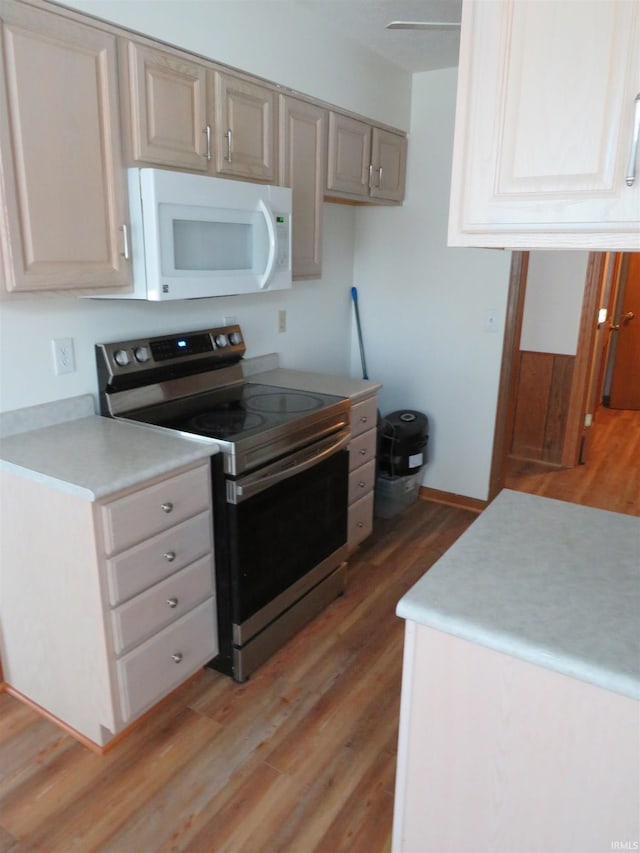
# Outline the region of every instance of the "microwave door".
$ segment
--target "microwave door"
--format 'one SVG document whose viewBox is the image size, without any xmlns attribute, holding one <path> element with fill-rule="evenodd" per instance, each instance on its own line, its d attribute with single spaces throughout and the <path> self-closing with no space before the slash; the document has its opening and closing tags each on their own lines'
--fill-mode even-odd
<svg viewBox="0 0 640 853">
<path fill-rule="evenodd" d="M 275 268 L 277 251 L 277 237 L 275 216 L 270 206 L 262 199 L 259 200 L 259 210 L 264 216 L 268 238 L 268 254 L 264 273 L 259 281 L 259 287 L 262 291 L 267 288 L 271 280 Z"/>
</svg>

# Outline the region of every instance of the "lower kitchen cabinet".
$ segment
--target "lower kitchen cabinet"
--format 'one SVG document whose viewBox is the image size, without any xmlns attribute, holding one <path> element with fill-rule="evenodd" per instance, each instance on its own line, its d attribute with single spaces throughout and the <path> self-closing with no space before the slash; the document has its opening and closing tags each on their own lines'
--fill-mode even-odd
<svg viewBox="0 0 640 853">
<path fill-rule="evenodd" d="M 353 552 L 363 540 L 369 536 L 373 528 L 373 519 L 375 476 L 375 462 L 377 442 L 377 398 L 375 394 L 351 405 L 351 425 L 352 437 L 349 448 L 349 498 L 348 521 L 348 552 Z"/>
<path fill-rule="evenodd" d="M 101 747 L 208 662 L 218 651 L 210 487 L 209 460 L 96 502 L 7 471 L 0 474 L 0 524 L 4 533 L 0 547 L 0 618 L 3 626 L 0 647 L 8 690 L 38 707 L 74 733 Z"/>
</svg>

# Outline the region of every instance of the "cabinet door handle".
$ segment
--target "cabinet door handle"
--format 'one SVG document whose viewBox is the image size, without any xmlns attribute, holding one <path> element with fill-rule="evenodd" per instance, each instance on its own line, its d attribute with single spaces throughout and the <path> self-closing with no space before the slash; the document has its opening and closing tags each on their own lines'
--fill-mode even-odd
<svg viewBox="0 0 640 853">
<path fill-rule="evenodd" d="M 175 551 L 168 551 L 164 553 L 164 557 L 166 561 L 170 563 L 174 561 L 176 557 L 176 555 Z"/>
<path fill-rule="evenodd" d="M 211 161 L 212 157 L 211 140 L 211 126 L 207 125 L 204 130 L 206 137 L 206 150 L 205 157 L 207 161 Z"/>
<path fill-rule="evenodd" d="M 373 165 L 372 162 L 369 166 L 369 172 L 368 185 L 371 190 L 372 187 Z"/>
<path fill-rule="evenodd" d="M 226 159 L 228 163 L 232 163 L 232 130 L 228 129 L 225 135 L 227 142 L 227 155 Z"/>
<path fill-rule="evenodd" d="M 625 180 L 627 186 L 633 186 L 636 176 L 636 167 L 638 151 L 638 146 L 640 134 L 640 93 L 634 98 L 634 117 L 632 135 L 631 147 Z"/>
<path fill-rule="evenodd" d="M 167 598 L 167 603 L 170 608 L 176 608 L 178 604 L 178 598 L 176 597 L 172 597 L 168 599 Z"/>
<path fill-rule="evenodd" d="M 383 170 L 382 166 L 378 166 L 378 188 L 380 188 L 382 184 L 382 180 Z"/>
<path fill-rule="evenodd" d="M 174 506 L 172 502 L 167 501 L 161 504 L 161 508 L 163 512 L 168 513 L 172 511 Z"/>
<path fill-rule="evenodd" d="M 172 660 L 176 663 L 180 663 L 181 662 L 183 658 L 183 654 L 180 652 L 176 652 L 171 655 Z"/>
<path fill-rule="evenodd" d="M 120 228 L 123 234 L 123 248 L 122 255 L 125 260 L 129 260 L 130 256 L 128 227 L 125 223 Z"/>
</svg>

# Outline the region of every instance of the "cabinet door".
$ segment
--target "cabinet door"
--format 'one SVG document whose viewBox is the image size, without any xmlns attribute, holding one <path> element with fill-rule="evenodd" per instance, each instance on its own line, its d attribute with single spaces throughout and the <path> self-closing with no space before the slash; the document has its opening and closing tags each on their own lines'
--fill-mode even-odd
<svg viewBox="0 0 640 853">
<path fill-rule="evenodd" d="M 129 41 L 125 43 L 128 83 L 127 100 L 129 108 L 131 155 L 133 161 L 201 171 L 208 171 L 211 148 L 207 146 L 207 132 L 212 133 L 207 121 L 207 68 L 203 65 L 169 53 Z"/>
<path fill-rule="evenodd" d="M 467 0 L 463 12 L 449 231 L 449 244 L 533 248 L 640 249 L 640 175 L 631 188 L 624 182 L 631 146 L 635 96 L 640 92 L 639 5 L 635 0 L 553 0 L 501 0 L 489 3 Z"/>
<path fill-rule="evenodd" d="M 329 112 L 329 127 L 327 188 L 329 192 L 335 191 L 365 198 L 369 197 L 369 187 L 371 156 L 371 129 L 368 124 L 338 113 Z"/>
<path fill-rule="evenodd" d="M 402 201 L 404 197 L 406 163 L 407 140 L 405 136 L 374 127 L 372 131 L 372 171 L 370 197 L 396 201 Z"/>
<path fill-rule="evenodd" d="M 80 288 L 84 289 L 128 287 L 131 277 L 129 261 L 123 257 L 126 220 L 126 194 L 118 116 L 116 42 L 112 35 L 51 13 L 8 0 L 3 0 L 0 56 L 5 84 L 0 85 L 0 171 L 4 203 L 0 208 L 0 223 L 7 287 L 11 292 Z"/>
<path fill-rule="evenodd" d="M 276 180 L 276 114 L 277 104 L 275 92 L 264 86 L 246 81 L 227 74 L 216 72 L 215 136 L 216 168 L 219 174 L 259 180 L 271 183 Z"/>
<path fill-rule="evenodd" d="M 322 246 L 322 210 L 325 180 L 327 111 L 312 104 L 287 96 L 280 96 L 280 162 L 279 169 L 281 185 L 292 187 L 292 262 L 294 279 L 317 278 L 321 276 Z"/>
</svg>

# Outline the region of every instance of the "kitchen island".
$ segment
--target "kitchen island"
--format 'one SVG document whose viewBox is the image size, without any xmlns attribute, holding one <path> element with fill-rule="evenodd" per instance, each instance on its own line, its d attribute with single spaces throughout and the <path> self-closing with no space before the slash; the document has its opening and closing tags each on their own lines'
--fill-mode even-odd
<svg viewBox="0 0 640 853">
<path fill-rule="evenodd" d="M 640 519 L 505 489 L 456 543 L 399 602 L 397 612 L 406 622 L 393 849 L 411 851 L 538 851 L 596 851 L 637 848 L 640 831 Z"/>
</svg>

